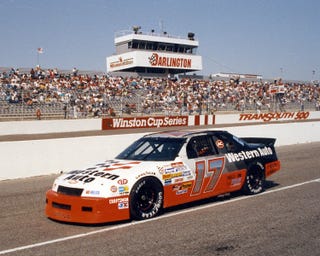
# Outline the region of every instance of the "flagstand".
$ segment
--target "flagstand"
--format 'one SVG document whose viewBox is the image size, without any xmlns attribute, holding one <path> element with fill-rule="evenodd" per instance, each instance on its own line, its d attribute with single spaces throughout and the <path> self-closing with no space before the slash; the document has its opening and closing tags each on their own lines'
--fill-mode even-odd
<svg viewBox="0 0 320 256">
<path fill-rule="evenodd" d="M 37 66 L 40 67 L 40 54 L 44 53 L 43 52 L 43 48 L 37 48 Z"/>
</svg>

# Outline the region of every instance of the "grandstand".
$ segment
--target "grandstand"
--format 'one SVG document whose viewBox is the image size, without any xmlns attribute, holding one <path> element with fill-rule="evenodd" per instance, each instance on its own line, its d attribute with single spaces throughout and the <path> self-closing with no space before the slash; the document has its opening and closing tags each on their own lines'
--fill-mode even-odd
<svg viewBox="0 0 320 256">
<path fill-rule="evenodd" d="M 90 118 L 108 116 L 143 115 L 189 115 L 221 112 L 228 113 L 233 112 L 304 111 L 319 110 L 319 102 L 320 86 L 307 83 L 300 83 L 284 82 L 282 87 L 284 92 L 280 95 L 270 93 L 274 87 L 274 82 L 261 80 L 253 81 L 239 80 L 241 81 L 227 80 L 201 79 L 197 77 L 186 77 L 178 79 L 172 79 L 165 77 L 150 78 L 138 77 L 125 77 L 90 74 L 63 74 L 59 73 L 52 75 L 52 73 L 44 70 L 37 75 L 33 76 L 29 73 L 21 73 L 14 70 L 9 72 L 0 73 L 0 116 L 1 120 L 37 119 L 37 109 L 41 112 L 41 119 L 82 118 Z"/>
</svg>

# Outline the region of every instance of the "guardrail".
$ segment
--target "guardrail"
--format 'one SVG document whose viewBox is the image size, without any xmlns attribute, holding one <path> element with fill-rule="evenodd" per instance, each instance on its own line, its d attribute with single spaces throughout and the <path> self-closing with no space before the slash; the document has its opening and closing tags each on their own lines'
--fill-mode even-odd
<svg viewBox="0 0 320 256">
<path fill-rule="evenodd" d="M 92 119 L 74 119 L 48 120 L 34 121 L 36 120 L 10 121 L 0 122 L 0 135 L 31 134 L 60 133 L 107 130 L 126 129 L 152 128 L 167 127 L 177 127 L 177 129 L 184 127 L 190 127 L 197 128 L 204 125 L 210 125 L 214 127 L 214 125 L 241 125 L 259 123 L 291 122 L 304 121 L 320 121 L 320 111 L 291 111 L 289 112 L 275 112 L 253 113 L 220 114 L 218 113 L 214 115 L 188 115 L 178 116 L 168 115 L 146 116 L 127 116 L 109 117 Z"/>
</svg>

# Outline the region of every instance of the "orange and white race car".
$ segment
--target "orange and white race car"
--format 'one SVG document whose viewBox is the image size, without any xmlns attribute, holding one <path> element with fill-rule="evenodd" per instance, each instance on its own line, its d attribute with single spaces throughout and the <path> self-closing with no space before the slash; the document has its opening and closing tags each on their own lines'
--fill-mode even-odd
<svg viewBox="0 0 320 256">
<path fill-rule="evenodd" d="M 266 178 L 280 169 L 280 162 L 277 157 L 274 145 L 276 139 L 270 138 L 239 138 L 225 131 L 209 130 L 207 131 L 172 131 L 149 134 L 136 141 L 122 152 L 113 160 L 109 160 L 83 170 L 74 170 L 61 175 L 54 182 L 53 186 L 46 194 L 46 206 L 45 213 L 51 219 L 68 222 L 83 223 L 102 223 L 130 219 L 130 218 L 139 220 L 151 218 L 159 214 L 163 208 L 170 207 L 235 191 L 241 190 L 246 194 L 256 194 L 264 191 L 264 182 Z"/>
</svg>

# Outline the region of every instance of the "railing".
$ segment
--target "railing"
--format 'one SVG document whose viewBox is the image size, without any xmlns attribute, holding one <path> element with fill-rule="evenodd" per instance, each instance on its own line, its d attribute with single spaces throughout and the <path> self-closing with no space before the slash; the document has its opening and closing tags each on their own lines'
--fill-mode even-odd
<svg viewBox="0 0 320 256">
<path fill-rule="evenodd" d="M 136 34 L 140 35 L 156 36 L 161 37 L 168 37 L 178 39 L 187 39 L 187 38 L 180 36 L 179 36 L 168 34 L 164 32 L 161 33 L 157 32 L 151 32 L 153 31 L 148 32 L 144 32 L 140 31 L 140 30 L 136 33 L 132 30 L 123 30 L 115 32 L 114 37 L 117 38 L 128 35 Z"/>
</svg>

